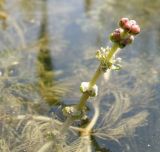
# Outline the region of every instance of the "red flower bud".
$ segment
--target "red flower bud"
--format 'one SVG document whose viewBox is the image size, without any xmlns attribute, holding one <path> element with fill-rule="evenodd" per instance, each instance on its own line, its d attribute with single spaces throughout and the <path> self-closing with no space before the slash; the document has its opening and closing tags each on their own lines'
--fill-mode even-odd
<svg viewBox="0 0 160 152">
<path fill-rule="evenodd" d="M 125 24 L 129 22 L 129 19 L 127 18 L 121 18 L 120 23 L 119 21 L 119 25 L 122 29 L 123 28 Z"/>
<path fill-rule="evenodd" d="M 130 31 L 131 27 L 132 24 L 130 22 L 128 18 L 122 18 L 119 23 L 119 26 L 127 32 Z"/>
<path fill-rule="evenodd" d="M 133 35 L 135 35 L 139 33 L 140 31 L 140 29 L 139 24 L 138 26 L 135 20 L 130 20 L 127 18 L 122 18 L 119 23 L 119 26 L 127 32 L 128 32 Z"/>
<path fill-rule="evenodd" d="M 123 31 L 123 30 L 119 28 L 120 29 L 116 29 L 110 36 L 110 40 L 113 42 L 119 42 L 121 39 L 121 34 Z"/>
<path fill-rule="evenodd" d="M 135 24 L 133 25 L 132 25 L 129 33 L 135 35 L 140 33 L 140 29 L 139 25 Z"/>
<path fill-rule="evenodd" d="M 123 29 L 127 32 L 129 32 L 131 29 L 131 24 L 132 23 L 128 22 L 124 25 Z"/>
</svg>

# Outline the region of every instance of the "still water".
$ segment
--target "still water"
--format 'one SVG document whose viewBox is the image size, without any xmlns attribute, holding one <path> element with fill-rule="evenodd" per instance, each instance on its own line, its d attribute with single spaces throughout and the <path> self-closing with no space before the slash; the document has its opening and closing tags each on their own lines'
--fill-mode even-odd
<svg viewBox="0 0 160 152">
<path fill-rule="evenodd" d="M 116 28 L 118 20 L 122 17 L 127 17 L 131 19 L 135 19 L 141 27 L 141 32 L 136 38 L 133 44 L 127 47 L 117 55 L 122 58 L 122 70 L 111 73 L 109 80 L 104 76 L 98 83 L 100 89 L 98 98 L 95 100 L 100 101 L 100 119 L 94 128 L 97 130 L 97 137 L 93 137 L 92 142 L 93 151 L 102 152 L 159 152 L 160 146 L 160 66 L 160 27 L 159 12 L 160 0 L 129 0 L 131 1 L 123 0 L 51 0 L 0 0 L 0 101 L 0 151 L 7 152 L 11 151 L 16 152 L 24 151 L 31 152 L 36 150 L 26 148 L 30 138 L 28 134 L 24 137 L 21 132 L 25 133 L 25 129 L 21 129 L 25 126 L 27 119 L 19 122 L 14 122 L 14 117 L 25 114 L 36 115 L 50 116 L 52 112 L 55 113 L 57 119 L 64 121 L 64 119 L 61 115 L 61 107 L 67 104 L 76 104 L 80 97 L 79 86 L 82 81 L 89 81 L 99 64 L 95 56 L 96 50 L 111 44 L 108 38 L 110 33 Z M 122 133 L 117 133 L 123 123 L 127 129 Z M 97 138 L 105 130 L 107 139 Z M 88 114 L 90 118 L 93 114 L 91 103 L 88 104 L 90 110 Z M 113 139 L 109 138 L 109 132 L 113 132 L 114 128 L 116 133 L 112 135 Z M 37 137 L 36 139 L 40 143 L 44 137 Z M 30 146 L 35 144 L 33 139 L 30 144 Z M 136 124 L 141 118 L 142 122 Z M 103 125 L 108 129 L 103 130 Z M 105 116 L 105 121 L 102 120 Z"/>
</svg>

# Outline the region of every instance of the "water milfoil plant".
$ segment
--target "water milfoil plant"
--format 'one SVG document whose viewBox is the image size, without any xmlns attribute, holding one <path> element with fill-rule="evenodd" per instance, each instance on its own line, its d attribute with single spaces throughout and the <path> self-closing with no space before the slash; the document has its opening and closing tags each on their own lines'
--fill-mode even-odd
<svg viewBox="0 0 160 152">
<path fill-rule="evenodd" d="M 65 108 L 64 111 L 68 118 L 65 124 L 64 128 L 65 130 L 68 124 L 69 127 L 74 120 L 74 119 L 78 117 L 79 118 L 83 112 L 83 109 L 89 97 L 96 97 L 98 94 L 98 87 L 96 84 L 96 83 L 100 76 L 106 72 L 111 69 L 115 70 L 119 70 L 121 67 L 119 63 L 120 58 L 116 58 L 116 53 L 121 49 L 125 47 L 133 42 L 135 36 L 140 33 L 140 28 L 138 24 L 137 24 L 135 20 L 130 20 L 127 18 L 123 18 L 119 21 L 119 26 L 121 27 L 117 29 L 116 28 L 114 32 L 110 34 L 110 39 L 113 43 L 111 47 L 103 48 L 97 51 L 96 56 L 96 57 L 100 62 L 100 64 L 97 69 L 91 80 L 88 82 L 82 82 L 80 86 L 80 90 L 82 93 L 82 95 L 79 102 L 76 106 L 68 107 Z"/>
<path fill-rule="evenodd" d="M 104 90 L 99 91 L 97 83 L 98 79 L 105 73 L 112 70 L 116 70 L 116 71 L 121 69 L 121 59 L 116 56 L 119 51 L 125 47 L 133 42 L 136 35 L 140 33 L 140 28 L 136 21 L 126 18 L 122 18 L 119 22 L 119 27 L 112 32 L 109 37 L 112 42 L 112 45 L 105 48 L 100 48 L 96 53 L 96 57 L 99 61 L 99 65 L 89 82 L 82 82 L 80 86 L 80 90 L 82 94 L 79 101 L 76 105 L 68 105 L 61 109 L 63 114 L 66 119 L 64 122 L 57 119 L 56 113 L 51 117 L 33 114 L 20 115 L 10 115 L 4 112 L 2 112 L 0 119 L 2 123 L 3 132 L 8 134 L 4 138 L 0 137 L 0 150 L 3 152 L 15 151 L 16 152 L 24 151 L 43 152 L 90 152 L 94 149 L 92 145 L 92 138 L 97 137 L 103 139 L 107 139 L 114 140 L 118 142 L 120 138 L 125 137 L 133 134 L 136 127 L 143 125 L 148 115 L 148 111 L 143 111 L 127 116 L 123 117 L 123 114 L 127 114 L 131 109 L 131 104 L 129 95 L 125 93 L 120 90 L 114 92 L 115 102 L 108 108 L 105 104 L 104 108 L 106 108 L 105 113 L 103 113 L 103 118 L 101 119 L 101 105 L 102 91 Z M 90 119 L 86 110 L 86 106 L 89 99 L 94 99 L 91 103 L 93 106 L 93 115 Z M 76 125 L 77 120 L 80 122 L 86 118 L 89 120 L 82 125 Z M 107 90 L 113 91 L 113 87 L 111 90 L 108 86 Z M 10 127 L 10 131 L 6 131 L 8 127 Z M 10 143 L 14 143 L 11 147 Z"/>
</svg>

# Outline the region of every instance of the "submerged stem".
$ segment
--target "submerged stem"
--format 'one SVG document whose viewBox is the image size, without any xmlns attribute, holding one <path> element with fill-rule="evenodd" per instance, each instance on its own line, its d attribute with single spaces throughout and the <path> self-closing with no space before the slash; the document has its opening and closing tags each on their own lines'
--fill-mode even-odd
<svg viewBox="0 0 160 152">
<path fill-rule="evenodd" d="M 47 152 L 49 149 L 49 147 L 50 149 L 53 144 L 53 141 L 50 141 L 46 143 L 37 151 L 40 152 Z"/>
<path fill-rule="evenodd" d="M 96 123 L 98 119 L 99 115 L 99 106 L 96 106 L 95 108 L 95 112 L 93 117 L 89 124 L 85 127 L 87 128 L 84 128 L 85 132 L 84 133 L 85 135 L 89 135 L 91 132 L 91 131 Z"/>
</svg>

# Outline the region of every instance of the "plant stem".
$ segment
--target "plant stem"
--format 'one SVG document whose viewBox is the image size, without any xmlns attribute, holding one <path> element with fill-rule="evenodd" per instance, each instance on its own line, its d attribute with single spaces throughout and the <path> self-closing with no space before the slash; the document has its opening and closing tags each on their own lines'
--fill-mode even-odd
<svg viewBox="0 0 160 152">
<path fill-rule="evenodd" d="M 103 72 L 101 69 L 101 64 L 100 64 L 92 78 L 90 82 L 89 83 L 89 89 L 93 89 L 92 88 L 96 83 L 96 82 L 100 76 Z M 81 109 L 85 106 L 87 99 L 88 101 L 89 95 L 87 93 L 83 93 L 83 94 L 80 99 L 79 104 L 77 106 L 77 110 L 83 110 Z M 117 44 L 113 44 L 112 48 L 111 49 L 108 54 L 107 58 L 106 59 L 107 62 L 109 62 L 117 50 L 119 46 Z"/>
<path fill-rule="evenodd" d="M 85 136 L 87 136 L 91 134 L 91 131 L 96 123 L 98 119 L 100 113 L 99 109 L 99 105 L 96 104 L 94 107 L 95 111 L 94 115 L 90 122 L 89 123 L 84 129 L 84 131 L 82 131 L 82 135 Z"/>
<path fill-rule="evenodd" d="M 89 85 L 89 89 L 93 89 L 92 88 L 96 83 L 97 80 L 100 76 L 102 73 L 101 66 L 100 64 L 96 71 L 94 75 L 89 83 L 90 87 Z"/>
<path fill-rule="evenodd" d="M 37 151 L 40 152 L 47 152 L 49 149 L 49 147 L 50 149 L 53 144 L 53 141 L 50 141 L 46 143 Z"/>
<path fill-rule="evenodd" d="M 102 73 L 101 66 L 100 64 L 96 71 L 93 77 L 89 83 L 89 89 L 93 89 L 92 88 L 96 83 L 97 80 L 100 76 Z M 77 106 L 76 105 L 77 110 L 82 110 L 86 103 L 89 97 L 89 94 L 87 93 L 83 93 Z"/>
<path fill-rule="evenodd" d="M 103 72 L 101 69 L 101 64 L 100 64 L 92 78 L 90 82 L 89 83 L 89 89 L 93 89 L 92 88 L 96 83 L 96 82 Z M 81 111 L 86 104 L 87 101 L 89 97 L 89 95 L 86 91 L 86 93 L 83 93 L 81 97 L 79 102 L 76 107 L 77 111 Z M 112 58 L 116 52 L 118 50 L 119 46 L 118 44 L 113 44 L 113 45 L 108 54 L 106 58 L 106 62 L 109 62 Z M 62 129 L 62 132 L 66 131 L 72 123 L 75 120 L 71 117 L 67 118 L 67 119 Z"/>
<path fill-rule="evenodd" d="M 90 96 L 86 93 L 83 93 L 81 97 L 79 102 L 76 107 L 78 111 L 79 110 L 83 110 L 82 109 L 84 106 L 89 97 Z"/>
<path fill-rule="evenodd" d="M 118 50 L 119 46 L 118 44 L 113 44 L 113 45 L 110 51 L 109 52 L 107 57 L 106 60 L 108 63 L 110 61 L 116 52 Z"/>
</svg>

